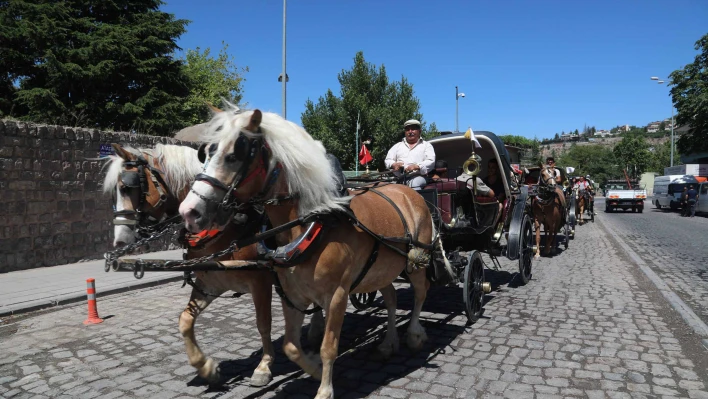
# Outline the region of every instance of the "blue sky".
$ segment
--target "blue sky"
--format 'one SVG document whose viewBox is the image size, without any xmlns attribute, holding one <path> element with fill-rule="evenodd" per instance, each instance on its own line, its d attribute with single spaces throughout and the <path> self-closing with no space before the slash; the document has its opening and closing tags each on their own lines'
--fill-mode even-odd
<svg viewBox="0 0 708 399">
<path fill-rule="evenodd" d="M 554 133 L 594 125 L 598 129 L 608 129 L 619 124 L 642 125 L 672 114 L 668 88 L 650 81 L 649 76 L 665 76 L 695 59 L 694 43 L 708 31 L 708 0 L 623 0 L 619 1 L 503 0 L 495 1 L 289 0 L 287 12 L 287 70 L 290 80 L 287 89 L 287 118 L 299 123 L 306 99 L 316 100 L 330 88 L 339 93 L 337 73 L 352 66 L 355 53 L 361 50 L 368 62 L 385 65 L 392 80 L 405 76 L 413 83 L 426 122 L 435 122 L 440 130 L 455 130 L 455 85 L 467 96 L 459 101 L 460 131 L 471 125 L 473 129 L 542 138 L 552 137 Z M 192 21 L 178 43 L 183 49 L 209 47 L 216 53 L 225 40 L 238 65 L 250 67 L 244 87 L 244 101 L 262 110 L 281 112 L 281 84 L 276 80 L 282 69 L 282 0 L 222 1 L 167 0 L 163 10 Z"/>
</svg>

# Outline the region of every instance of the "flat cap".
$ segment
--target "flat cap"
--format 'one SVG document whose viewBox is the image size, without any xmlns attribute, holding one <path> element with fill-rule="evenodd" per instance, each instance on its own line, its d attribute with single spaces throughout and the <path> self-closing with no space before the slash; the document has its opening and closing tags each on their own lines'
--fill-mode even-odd
<svg viewBox="0 0 708 399">
<path fill-rule="evenodd" d="M 404 128 L 411 125 L 415 125 L 422 126 L 419 120 L 412 119 L 407 121 L 404 124 Z"/>
</svg>

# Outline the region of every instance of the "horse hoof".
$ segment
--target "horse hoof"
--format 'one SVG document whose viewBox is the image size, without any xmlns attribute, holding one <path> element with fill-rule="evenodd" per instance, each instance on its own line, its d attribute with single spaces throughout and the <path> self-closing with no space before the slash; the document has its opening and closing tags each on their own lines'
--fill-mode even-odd
<svg viewBox="0 0 708 399">
<path fill-rule="evenodd" d="M 535 255 L 534 258 L 535 260 L 539 260 L 540 259 L 540 255 Z"/>
<path fill-rule="evenodd" d="M 219 382 L 221 377 L 219 369 L 217 363 L 213 359 L 209 358 L 205 363 L 198 371 L 198 375 L 203 378 L 207 380 L 211 384 Z"/>
<path fill-rule="evenodd" d="M 257 387 L 262 387 L 268 385 L 272 380 L 272 374 L 269 372 L 255 371 L 252 376 L 250 380 L 250 386 Z"/>
<path fill-rule="evenodd" d="M 416 352 L 422 349 L 424 343 L 427 339 L 427 335 L 424 331 L 423 333 L 411 334 L 409 333 L 407 336 L 407 346 L 411 351 Z"/>
<path fill-rule="evenodd" d="M 390 358 L 393 354 L 398 352 L 399 348 L 398 344 L 396 343 L 390 343 L 382 342 L 377 348 L 378 353 L 379 353 L 384 360 L 386 360 Z"/>
</svg>

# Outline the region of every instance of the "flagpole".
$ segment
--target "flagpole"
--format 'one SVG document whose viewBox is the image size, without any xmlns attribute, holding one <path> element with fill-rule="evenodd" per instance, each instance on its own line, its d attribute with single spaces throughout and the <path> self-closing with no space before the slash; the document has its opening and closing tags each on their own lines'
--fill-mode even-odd
<svg viewBox="0 0 708 399">
<path fill-rule="evenodd" d="M 359 166 L 358 157 L 359 149 L 358 145 L 359 129 L 360 123 L 359 125 L 360 116 L 360 112 L 358 112 L 357 119 L 356 132 L 355 145 L 355 149 L 357 156 L 355 159 L 355 175 L 358 176 L 358 164 Z"/>
</svg>

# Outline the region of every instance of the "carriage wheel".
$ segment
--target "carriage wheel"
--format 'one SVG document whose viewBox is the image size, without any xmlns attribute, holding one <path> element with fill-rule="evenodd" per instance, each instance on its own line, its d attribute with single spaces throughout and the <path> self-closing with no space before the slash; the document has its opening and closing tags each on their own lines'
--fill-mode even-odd
<svg viewBox="0 0 708 399">
<path fill-rule="evenodd" d="M 468 256 L 467 263 L 465 267 L 464 276 L 463 298 L 467 317 L 470 323 L 473 323 L 479 319 L 483 313 L 484 283 L 484 265 L 479 251 L 471 251 Z"/>
<path fill-rule="evenodd" d="M 564 226 L 564 238 L 565 236 L 564 247 L 566 249 L 568 249 L 570 237 L 570 228 L 567 222 Z"/>
<path fill-rule="evenodd" d="M 358 310 L 365 310 L 372 306 L 376 296 L 376 292 L 371 292 L 367 293 L 350 294 L 349 298 L 352 305 Z"/>
<path fill-rule="evenodd" d="M 519 258 L 519 273 L 521 280 L 521 285 L 526 285 L 531 278 L 532 270 L 533 244 L 533 231 L 532 224 L 528 215 L 525 215 L 522 221 L 519 250 L 520 251 Z"/>
</svg>

